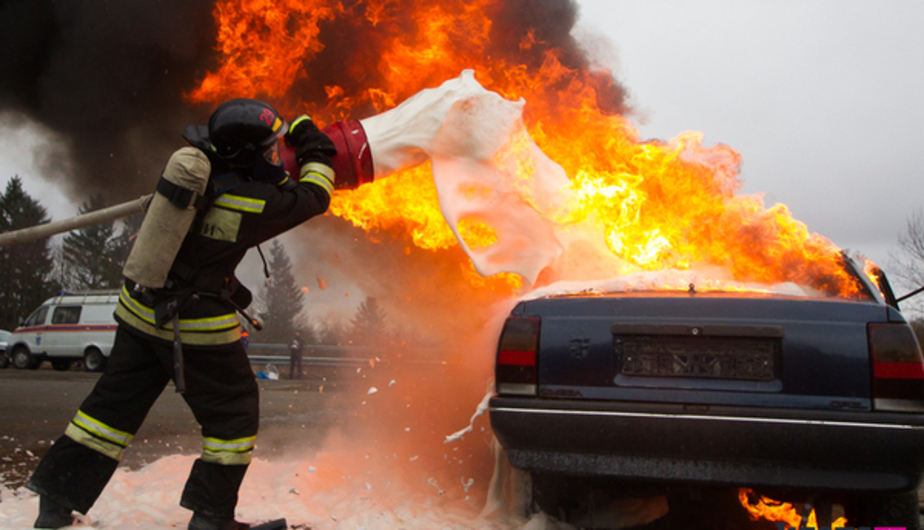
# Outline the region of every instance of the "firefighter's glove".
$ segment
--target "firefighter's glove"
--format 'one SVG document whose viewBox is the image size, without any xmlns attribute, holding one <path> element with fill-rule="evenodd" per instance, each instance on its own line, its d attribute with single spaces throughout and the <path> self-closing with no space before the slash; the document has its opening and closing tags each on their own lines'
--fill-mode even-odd
<svg viewBox="0 0 924 530">
<path fill-rule="evenodd" d="M 334 144 L 326 134 L 319 130 L 312 120 L 305 114 L 293 121 L 285 138 L 287 145 L 295 148 L 295 156 L 297 164 L 301 167 L 313 162 L 321 163 L 327 166 L 332 166 L 331 158 L 337 154 L 337 150 Z"/>
</svg>

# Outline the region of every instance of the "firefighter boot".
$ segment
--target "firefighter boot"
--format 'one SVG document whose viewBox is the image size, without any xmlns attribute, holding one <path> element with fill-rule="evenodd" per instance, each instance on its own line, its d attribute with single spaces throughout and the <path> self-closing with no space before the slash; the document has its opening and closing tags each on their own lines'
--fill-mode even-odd
<svg viewBox="0 0 924 530">
<path fill-rule="evenodd" d="M 194 513 L 188 525 L 188 530 L 250 530 L 250 525 L 238 522 L 233 519 L 220 519 L 211 517 L 198 513 Z"/>
<path fill-rule="evenodd" d="M 72 510 L 50 499 L 44 495 L 41 494 L 39 504 L 39 514 L 34 524 L 34 528 L 57 529 L 70 525 L 74 522 L 74 518 L 72 514 Z"/>
</svg>

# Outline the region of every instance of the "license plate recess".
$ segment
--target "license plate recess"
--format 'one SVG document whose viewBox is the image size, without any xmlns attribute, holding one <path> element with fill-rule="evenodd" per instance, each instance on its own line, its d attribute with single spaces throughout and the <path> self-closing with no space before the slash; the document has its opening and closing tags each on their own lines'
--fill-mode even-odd
<svg viewBox="0 0 924 530">
<path fill-rule="evenodd" d="M 784 334 L 781 326 L 700 325 L 672 324 L 632 324 L 615 323 L 611 326 L 614 342 L 614 353 L 624 376 L 721 379 L 730 380 L 773 381 L 778 375 L 781 347 Z"/>
</svg>

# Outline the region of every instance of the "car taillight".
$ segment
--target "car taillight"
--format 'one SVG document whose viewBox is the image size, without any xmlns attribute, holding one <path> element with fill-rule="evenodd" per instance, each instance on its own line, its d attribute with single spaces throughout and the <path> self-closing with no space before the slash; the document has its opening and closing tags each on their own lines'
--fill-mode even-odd
<svg viewBox="0 0 924 530">
<path fill-rule="evenodd" d="M 497 394 L 535 395 L 537 382 L 537 356 L 540 321 L 539 317 L 509 317 L 505 323 L 500 337 L 497 357 L 495 378 Z"/>
<path fill-rule="evenodd" d="M 924 412 L 924 356 L 913 332 L 907 324 L 869 324 L 868 329 L 869 343 L 873 373 L 873 404 L 875 409 L 886 411 Z"/>
</svg>

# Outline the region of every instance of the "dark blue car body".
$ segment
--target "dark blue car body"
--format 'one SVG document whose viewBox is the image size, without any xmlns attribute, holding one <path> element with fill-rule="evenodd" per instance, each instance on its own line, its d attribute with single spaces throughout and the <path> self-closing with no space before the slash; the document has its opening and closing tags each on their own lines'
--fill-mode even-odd
<svg viewBox="0 0 924 530">
<path fill-rule="evenodd" d="M 912 491 L 920 484 L 924 467 L 924 397 L 917 372 L 897 385 L 917 385 L 906 396 L 877 391 L 869 330 L 883 326 L 910 335 L 911 331 L 900 312 L 877 293 L 864 299 L 815 298 L 739 293 L 653 292 L 604 294 L 591 292 L 523 301 L 516 306 L 507 322 L 526 322 L 535 328 L 535 361 L 505 351 L 503 335 L 498 355 L 497 390 L 489 405 L 491 425 L 512 466 L 536 475 L 583 479 L 602 478 L 672 484 L 722 485 L 886 495 Z M 500 366 L 509 358 L 513 364 L 534 366 Z M 917 370 L 911 362 L 900 366 Z"/>
</svg>

